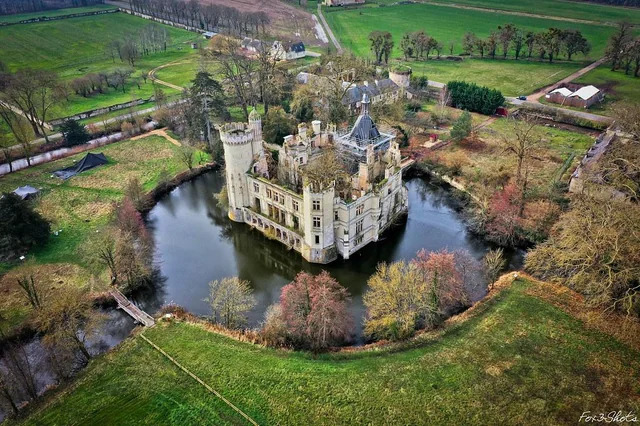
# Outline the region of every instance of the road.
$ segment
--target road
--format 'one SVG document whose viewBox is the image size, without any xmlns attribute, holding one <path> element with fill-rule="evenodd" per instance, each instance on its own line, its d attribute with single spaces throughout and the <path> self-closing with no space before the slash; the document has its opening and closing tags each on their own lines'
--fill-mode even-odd
<svg viewBox="0 0 640 426">
<path fill-rule="evenodd" d="M 322 12 L 321 5 L 318 1 L 317 11 L 318 15 L 325 30 L 335 47 L 338 53 L 342 53 L 343 49 L 340 43 L 335 36 L 332 30 L 328 24 Z"/>
</svg>

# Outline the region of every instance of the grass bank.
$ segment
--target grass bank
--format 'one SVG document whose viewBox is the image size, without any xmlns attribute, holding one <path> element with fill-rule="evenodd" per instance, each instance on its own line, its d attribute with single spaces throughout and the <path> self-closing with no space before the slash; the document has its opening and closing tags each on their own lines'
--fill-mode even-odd
<svg viewBox="0 0 640 426">
<path fill-rule="evenodd" d="M 637 412 L 640 406 L 640 352 L 584 324 L 548 299 L 552 295 L 571 303 L 572 295 L 565 296 L 557 287 L 523 280 L 518 280 L 460 317 L 449 321 L 444 330 L 424 334 L 408 345 L 351 352 L 347 351 L 315 357 L 307 354 L 268 349 L 230 339 L 192 324 L 162 322 L 143 334 L 260 424 L 544 424 L 576 423 L 583 411 L 608 412 L 614 407 Z M 25 424 L 55 424 L 108 422 L 118 424 L 241 424 L 243 420 L 138 336 L 124 342 L 119 349 L 95 360 L 74 384 L 58 396 L 54 396 L 26 419 Z"/>
<path fill-rule="evenodd" d="M 51 222 L 52 231 L 58 231 L 58 235 L 52 235 L 46 245 L 30 253 L 24 263 L 17 265 L 0 263 L 0 272 L 7 272 L 0 279 L 0 311 L 8 320 L 10 328 L 17 327 L 29 317 L 30 309 L 25 300 L 21 297 L 16 284 L 16 277 L 25 274 L 33 274 L 38 281 L 54 285 L 68 285 L 89 286 L 89 290 L 99 291 L 106 287 L 106 280 L 91 280 L 82 258 L 80 247 L 89 236 L 97 232 L 110 221 L 117 202 L 123 199 L 126 185 L 130 178 L 137 177 L 147 192 L 156 186 L 163 170 L 171 177 L 187 170 L 187 166 L 179 159 L 179 148 L 161 136 L 149 136 L 140 139 L 121 141 L 91 151 L 103 152 L 109 160 L 109 164 L 92 169 L 65 181 L 52 176 L 53 171 L 69 166 L 83 157 L 86 153 L 19 171 L 0 178 L 0 193 L 14 191 L 18 186 L 30 185 L 42 190 L 41 194 L 35 202 L 37 210 Z M 209 162 L 210 156 L 199 152 L 197 159 L 202 155 L 202 161 Z"/>
</svg>

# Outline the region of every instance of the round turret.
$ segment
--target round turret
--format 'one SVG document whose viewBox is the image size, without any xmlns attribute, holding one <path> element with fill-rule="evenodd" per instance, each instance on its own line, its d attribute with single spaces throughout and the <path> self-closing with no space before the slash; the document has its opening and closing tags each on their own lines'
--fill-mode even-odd
<svg viewBox="0 0 640 426">
<path fill-rule="evenodd" d="M 410 86 L 410 82 L 412 71 L 410 67 L 404 66 L 399 66 L 392 68 L 389 72 L 389 78 L 401 88 L 407 88 Z"/>
</svg>

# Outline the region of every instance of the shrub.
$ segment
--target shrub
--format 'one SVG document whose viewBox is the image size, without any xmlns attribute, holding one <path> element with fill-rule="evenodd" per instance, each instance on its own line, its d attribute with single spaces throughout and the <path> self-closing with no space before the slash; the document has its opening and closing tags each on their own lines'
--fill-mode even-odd
<svg viewBox="0 0 640 426">
<path fill-rule="evenodd" d="M 472 122 L 470 113 L 466 109 L 461 115 L 454 123 L 450 132 L 451 137 L 455 142 L 459 142 L 466 138 L 471 134 L 472 128 Z"/>
</svg>

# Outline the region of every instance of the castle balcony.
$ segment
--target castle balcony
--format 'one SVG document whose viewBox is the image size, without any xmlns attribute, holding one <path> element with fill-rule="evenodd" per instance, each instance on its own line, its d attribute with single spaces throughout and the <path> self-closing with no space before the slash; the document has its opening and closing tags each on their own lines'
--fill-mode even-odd
<svg viewBox="0 0 640 426">
<path fill-rule="evenodd" d="M 271 218 L 253 209 L 245 209 L 245 221 L 255 228 L 259 230 L 269 238 L 277 240 L 290 248 L 300 251 L 302 247 L 303 236 L 298 233 L 299 232 L 275 221 Z"/>
</svg>

